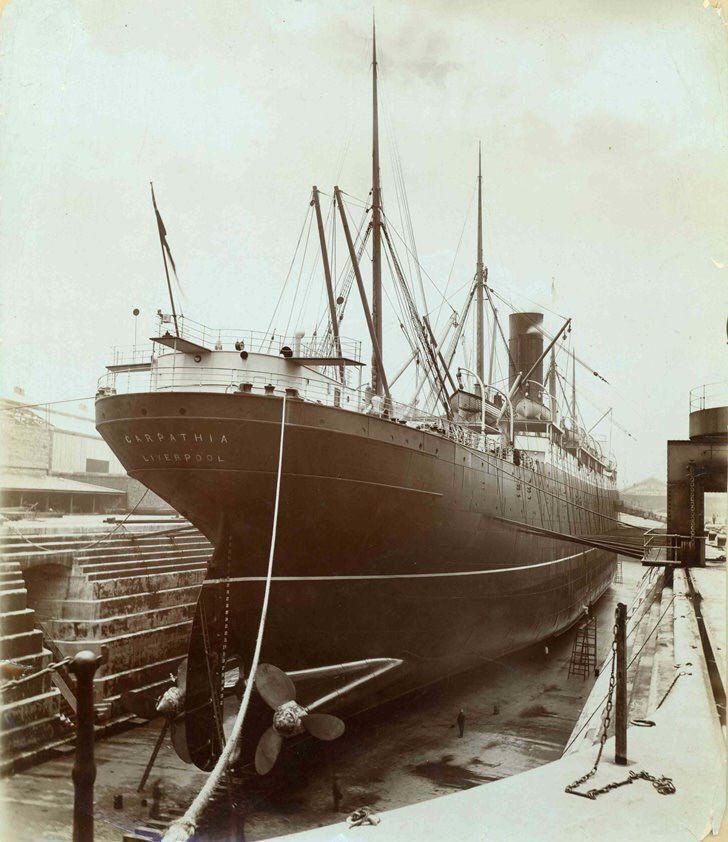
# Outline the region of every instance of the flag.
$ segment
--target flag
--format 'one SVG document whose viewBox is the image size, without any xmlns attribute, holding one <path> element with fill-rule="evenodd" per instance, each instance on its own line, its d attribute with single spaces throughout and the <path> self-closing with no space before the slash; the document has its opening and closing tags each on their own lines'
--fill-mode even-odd
<svg viewBox="0 0 728 842">
<path fill-rule="evenodd" d="M 176 279 L 179 286 L 179 280 L 177 274 L 176 267 L 167 239 L 167 233 L 160 213 L 157 206 L 153 185 L 151 185 L 151 191 L 160 240 L 163 250 L 166 254 L 171 264 Z"/>
</svg>

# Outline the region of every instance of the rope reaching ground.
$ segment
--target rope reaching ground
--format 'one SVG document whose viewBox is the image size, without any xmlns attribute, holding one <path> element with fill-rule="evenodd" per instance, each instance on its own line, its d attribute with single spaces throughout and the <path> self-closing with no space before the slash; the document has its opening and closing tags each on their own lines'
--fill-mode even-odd
<svg viewBox="0 0 728 842">
<path fill-rule="evenodd" d="M 286 398 L 284 394 L 282 408 L 279 454 L 272 532 L 267 574 L 258 633 L 252 662 L 242 701 L 229 739 L 225 744 L 214 768 L 203 786 L 184 815 L 171 824 L 164 836 L 162 842 L 185 842 L 192 838 L 214 790 L 227 768 L 229 759 L 239 740 L 253 687 L 261 651 L 272 577 L 277 528 L 280 494 L 284 441 Z"/>
</svg>

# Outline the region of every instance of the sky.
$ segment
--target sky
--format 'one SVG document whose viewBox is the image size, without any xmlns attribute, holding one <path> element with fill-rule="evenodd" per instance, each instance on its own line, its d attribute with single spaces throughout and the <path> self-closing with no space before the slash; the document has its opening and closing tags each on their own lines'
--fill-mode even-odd
<svg viewBox="0 0 728 842">
<path fill-rule="evenodd" d="M 438 308 L 444 294 L 458 310 L 475 267 L 474 193 L 478 142 L 483 144 L 485 257 L 492 289 L 519 309 L 547 308 L 546 327 L 553 331 L 571 316 L 576 352 L 609 381 L 609 387 L 580 367 L 576 377 L 587 424 L 613 406 L 612 446 L 619 460 L 620 486 L 665 473 L 665 441 L 687 436 L 688 392 L 694 385 L 726 379 L 726 316 L 728 301 L 728 18 L 700 0 L 544 0 L 534 3 L 417 0 L 376 4 L 382 95 L 382 173 L 385 209 L 398 225 L 397 160 L 404 179 L 429 310 L 442 327 L 449 305 Z M 0 392 L 7 396 L 17 384 L 34 402 L 92 397 L 113 347 L 134 342 L 133 308 L 140 308 L 139 337 L 152 336 L 154 312 L 169 306 L 148 185 L 153 182 L 178 269 L 185 315 L 214 327 L 266 330 L 279 298 L 316 183 L 327 213 L 333 185 L 365 201 L 370 187 L 370 81 L 372 4 L 353 0 L 203 1 L 9 0 L 0 22 Z M 313 264 L 315 241 L 286 286 L 274 327 L 310 330 L 324 282 Z M 393 307 L 385 317 L 385 360 L 391 373 L 408 354 Z M 353 302 L 342 325 L 342 334 L 365 340 L 366 330 Z M 298 271 L 303 287 L 296 305 L 291 304 Z"/>
</svg>

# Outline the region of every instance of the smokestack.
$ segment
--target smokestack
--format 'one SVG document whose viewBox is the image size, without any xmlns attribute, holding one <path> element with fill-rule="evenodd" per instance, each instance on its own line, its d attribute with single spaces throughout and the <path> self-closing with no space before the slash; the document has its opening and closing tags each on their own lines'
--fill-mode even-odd
<svg viewBox="0 0 728 842">
<path fill-rule="evenodd" d="M 512 386 L 519 371 L 524 378 L 542 354 L 544 346 L 544 337 L 540 330 L 543 322 L 543 313 L 525 312 L 510 314 L 509 319 L 509 349 L 510 353 L 509 368 L 509 388 Z M 530 380 L 543 385 L 543 361 L 541 361 L 530 376 Z M 538 400 L 540 390 L 528 389 L 526 384 L 523 391 L 530 392 L 531 399 Z"/>
</svg>

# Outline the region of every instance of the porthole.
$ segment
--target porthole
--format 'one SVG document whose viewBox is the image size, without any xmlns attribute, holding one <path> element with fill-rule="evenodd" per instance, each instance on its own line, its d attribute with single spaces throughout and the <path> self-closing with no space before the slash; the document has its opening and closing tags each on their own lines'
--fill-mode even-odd
<svg viewBox="0 0 728 842">
<path fill-rule="evenodd" d="M 141 415 L 146 416 L 147 414 L 147 410 L 146 408 L 142 408 L 141 411 Z"/>
<path fill-rule="evenodd" d="M 186 413 L 186 408 L 182 407 L 179 410 L 179 414 L 181 415 L 185 415 Z"/>
<path fill-rule="evenodd" d="M 194 357 L 194 361 L 197 363 L 201 362 L 201 358 L 202 359 L 200 354 L 195 354 Z"/>
</svg>

